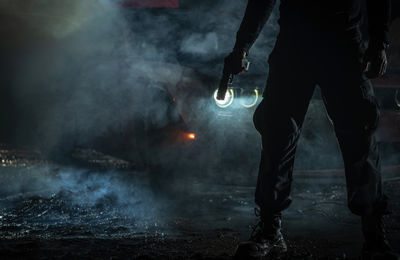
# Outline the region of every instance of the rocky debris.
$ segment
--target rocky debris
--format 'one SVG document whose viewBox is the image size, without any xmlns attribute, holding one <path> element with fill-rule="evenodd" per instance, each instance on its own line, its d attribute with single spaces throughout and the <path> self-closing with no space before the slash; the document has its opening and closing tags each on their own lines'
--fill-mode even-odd
<svg viewBox="0 0 400 260">
<path fill-rule="evenodd" d="M 84 166 L 93 168 L 107 169 L 130 170 L 134 168 L 133 164 L 127 161 L 108 155 L 96 150 L 87 148 L 75 148 L 72 153 L 71 157 Z"/>
<path fill-rule="evenodd" d="M 9 146 L 5 144 L 0 144 L 0 167 L 26 167 L 31 166 L 37 164 L 43 164 L 47 162 L 43 156 L 40 151 L 34 150 L 22 149 L 18 149 Z"/>
<path fill-rule="evenodd" d="M 99 169 L 131 170 L 135 167 L 131 162 L 109 155 L 103 153 L 94 149 L 77 147 L 73 150 L 70 155 L 75 164 L 83 167 Z M 27 148 L 17 148 L 4 144 L 0 144 L 0 167 L 15 168 L 21 168 L 53 163 L 40 152 L 40 151 Z"/>
<path fill-rule="evenodd" d="M 197 179 L 188 181 L 184 190 L 177 189 L 167 195 L 157 190 L 156 201 L 163 205 L 160 212 L 156 213 L 151 209 L 143 214 L 139 212 L 143 204 L 151 204 L 150 209 L 155 207 L 154 201 L 149 203 L 149 193 L 142 194 L 135 189 L 152 189 L 139 182 L 131 187 L 134 192 L 123 194 L 131 197 L 127 204 L 117 203 L 120 186 L 103 193 L 103 185 L 121 184 L 109 181 L 118 176 L 125 182 L 132 182 L 143 178 L 128 171 L 109 171 L 100 172 L 89 170 L 79 174 L 73 170 L 68 176 L 77 180 L 68 186 L 61 185 L 53 190 L 51 184 L 48 190 L 37 191 L 32 185 L 32 180 L 64 180 L 61 167 L 47 163 L 44 168 L 26 167 L 4 167 L 0 180 L 3 184 L 25 179 L 27 186 L 17 190 L 6 184 L 0 192 L 0 256 L 4 259 L 133 259 L 231 259 L 239 242 L 247 239 L 249 231 L 246 227 L 255 220 L 252 214 L 254 186 L 246 186 L 211 184 Z M 293 188 L 294 204 L 285 212 L 284 231 L 290 251 L 281 259 L 353 259 L 359 252 L 362 243 L 358 219 L 351 215 L 346 206 L 346 191 L 343 178 L 327 178 L 314 174 L 310 176 L 297 175 Z M 395 248 L 399 250 L 400 210 L 400 180 L 394 171 L 385 182 L 385 190 L 391 199 L 393 214 L 385 218 L 385 225 Z M 85 162 L 107 166 L 126 165 L 125 161 L 88 149 L 76 151 L 75 156 Z M 2 146 L 3 153 L 10 155 L 13 149 Z M 84 199 L 102 193 L 90 202 Z M 40 165 L 45 161 L 31 159 Z M 21 158 L 34 158 L 22 153 Z M 103 182 L 98 179 L 107 176 Z M 133 175 L 135 179 L 125 178 Z"/>
</svg>

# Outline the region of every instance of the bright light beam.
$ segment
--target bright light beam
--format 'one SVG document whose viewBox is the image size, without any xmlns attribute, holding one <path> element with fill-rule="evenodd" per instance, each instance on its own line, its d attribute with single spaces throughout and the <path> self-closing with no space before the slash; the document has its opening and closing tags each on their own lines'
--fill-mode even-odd
<svg viewBox="0 0 400 260">
<path fill-rule="evenodd" d="M 213 96 L 215 101 L 216 105 L 221 108 L 226 108 L 230 106 L 233 102 L 234 98 L 234 93 L 233 89 L 229 88 L 226 93 L 225 96 L 224 100 L 219 100 L 217 99 L 217 95 L 218 89 L 215 91 Z"/>
<path fill-rule="evenodd" d="M 250 108 L 256 105 L 259 97 L 259 93 L 257 89 L 254 89 L 254 98 L 253 102 L 249 103 L 246 104 L 244 100 L 248 99 L 250 98 L 246 98 L 244 97 L 240 98 L 241 102 L 240 102 L 242 106 L 246 108 Z"/>
</svg>

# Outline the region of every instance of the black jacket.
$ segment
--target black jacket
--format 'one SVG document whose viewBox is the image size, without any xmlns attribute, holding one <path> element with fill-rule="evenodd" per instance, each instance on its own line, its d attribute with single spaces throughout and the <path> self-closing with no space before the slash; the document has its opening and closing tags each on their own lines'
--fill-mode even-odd
<svg viewBox="0 0 400 260">
<path fill-rule="evenodd" d="M 319 34 L 343 35 L 356 40 L 360 40 L 360 24 L 363 18 L 364 13 L 367 15 L 369 40 L 370 48 L 382 48 L 388 44 L 388 35 L 390 16 L 390 0 L 281 0 L 279 26 L 280 24 L 280 34 L 291 35 L 293 40 L 303 40 Z M 234 49 L 238 51 L 249 51 L 269 17 L 277 0 L 249 0 L 244 17 L 238 32 Z"/>
</svg>

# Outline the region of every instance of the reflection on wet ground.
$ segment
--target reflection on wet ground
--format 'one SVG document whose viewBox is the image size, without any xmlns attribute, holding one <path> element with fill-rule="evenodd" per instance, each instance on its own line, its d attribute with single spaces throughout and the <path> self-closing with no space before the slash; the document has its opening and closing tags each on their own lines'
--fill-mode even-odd
<svg viewBox="0 0 400 260">
<path fill-rule="evenodd" d="M 64 167 L 39 160 L 34 163 L 16 167 L 1 167 L 0 216 L 0 254 L 9 258 L 35 258 L 48 259 L 61 258 L 66 259 L 79 257 L 86 258 L 96 257 L 100 259 L 152 258 L 193 259 L 230 259 L 237 244 L 249 235 L 249 226 L 257 220 L 252 213 L 254 207 L 253 198 L 254 187 L 250 186 L 216 184 L 194 178 L 189 178 L 168 184 L 161 190 L 145 177 L 146 173 L 115 170 L 100 171 Z M 284 215 L 284 232 L 288 239 L 289 249 L 287 259 L 337 259 L 356 258 L 362 244 L 359 220 L 356 216 L 351 215 L 346 206 L 346 196 L 343 174 L 326 175 L 315 172 L 311 175 L 296 173 L 293 194 L 294 202 Z M 386 226 L 393 244 L 399 251 L 400 239 L 400 192 L 397 187 L 400 183 L 399 172 L 393 171 L 386 176 L 385 188 L 393 203 L 393 214 L 386 219 Z"/>
</svg>

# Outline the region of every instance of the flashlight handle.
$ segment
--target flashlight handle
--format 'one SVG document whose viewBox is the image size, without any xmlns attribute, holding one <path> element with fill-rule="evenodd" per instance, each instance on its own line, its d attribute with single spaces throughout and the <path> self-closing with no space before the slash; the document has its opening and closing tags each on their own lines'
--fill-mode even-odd
<svg viewBox="0 0 400 260">
<path fill-rule="evenodd" d="M 228 73 L 224 72 L 220 81 L 220 82 L 217 94 L 217 100 L 224 100 L 225 98 L 226 93 L 228 88 L 228 85 L 232 84 L 233 78 L 234 77 L 232 73 Z"/>
<path fill-rule="evenodd" d="M 228 85 L 232 84 L 234 76 L 235 75 L 225 69 L 227 68 L 225 66 L 223 72 L 223 73 L 219 86 L 217 94 L 217 100 L 224 100 L 228 87 Z M 246 58 L 243 58 L 242 61 L 242 68 L 244 71 L 248 71 L 250 63 Z"/>
</svg>

